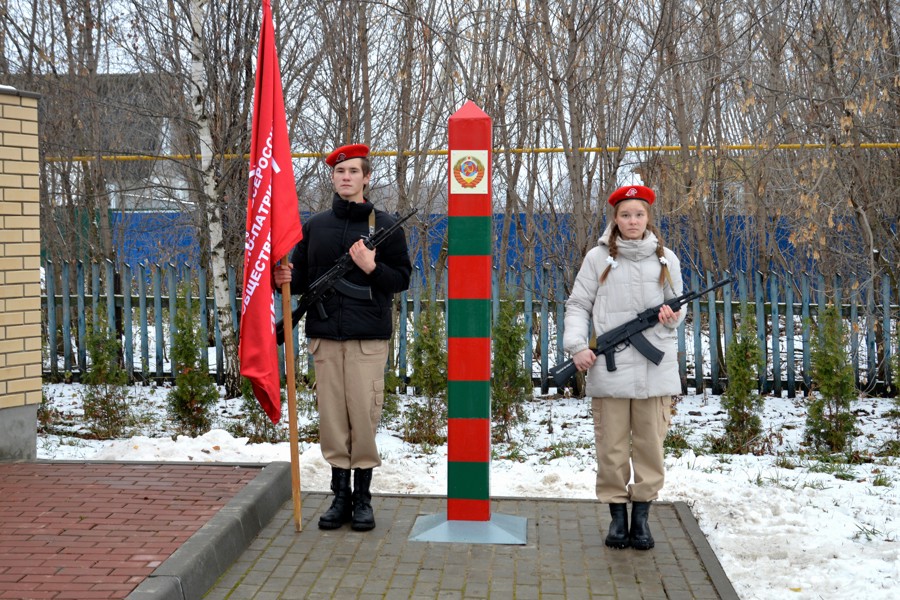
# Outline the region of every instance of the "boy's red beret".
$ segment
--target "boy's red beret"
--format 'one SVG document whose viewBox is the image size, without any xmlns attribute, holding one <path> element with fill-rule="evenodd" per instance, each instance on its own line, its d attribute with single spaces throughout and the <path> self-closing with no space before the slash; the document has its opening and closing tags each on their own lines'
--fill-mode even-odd
<svg viewBox="0 0 900 600">
<path fill-rule="evenodd" d="M 351 144 L 339 147 L 326 157 L 325 161 L 327 165 L 333 168 L 339 163 L 352 158 L 363 158 L 369 156 L 369 146 L 362 144 Z"/>
</svg>

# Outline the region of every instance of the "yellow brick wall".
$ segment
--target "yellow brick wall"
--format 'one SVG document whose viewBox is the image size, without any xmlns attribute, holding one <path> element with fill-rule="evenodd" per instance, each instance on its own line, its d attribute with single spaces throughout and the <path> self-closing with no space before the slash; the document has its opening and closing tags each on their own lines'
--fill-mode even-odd
<svg viewBox="0 0 900 600">
<path fill-rule="evenodd" d="M 0 86 L 0 410 L 39 404 L 41 400 L 41 359 L 40 238 L 38 124 L 38 95 Z"/>
</svg>

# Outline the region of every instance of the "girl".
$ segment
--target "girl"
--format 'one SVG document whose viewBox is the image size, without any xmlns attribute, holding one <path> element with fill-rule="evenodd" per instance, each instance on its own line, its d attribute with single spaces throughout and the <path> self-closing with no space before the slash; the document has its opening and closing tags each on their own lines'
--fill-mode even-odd
<svg viewBox="0 0 900 600">
<path fill-rule="evenodd" d="M 589 347 L 589 330 L 599 335 L 634 318 L 640 311 L 660 305 L 683 292 L 679 259 L 663 243 L 652 222 L 651 207 L 655 200 L 654 190 L 635 184 L 617 189 L 608 199 L 615 216 L 593 249 L 588 252 L 577 275 L 572 292 L 566 304 L 564 346 L 579 370 L 587 370 L 586 391 L 591 398 L 598 466 L 596 492 L 599 500 L 610 505 L 611 523 L 605 544 L 613 548 L 651 549 L 655 544 L 648 525 L 650 502 L 656 499 L 664 481 L 663 442 L 671 420 L 672 396 L 682 391 L 677 361 L 676 329 L 684 318 L 683 311 L 674 312 L 666 305 L 661 306 L 658 324 L 645 332 L 645 337 L 665 354 L 660 364 L 655 365 L 629 345 L 615 355 L 616 370 L 610 373 Z M 627 504 L 632 501 L 632 516 L 629 528 Z"/>
</svg>

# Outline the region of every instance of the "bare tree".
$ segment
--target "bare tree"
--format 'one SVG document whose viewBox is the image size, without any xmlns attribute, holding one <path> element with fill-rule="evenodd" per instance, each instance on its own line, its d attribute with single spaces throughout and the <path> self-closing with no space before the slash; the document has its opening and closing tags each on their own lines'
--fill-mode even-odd
<svg viewBox="0 0 900 600">
<path fill-rule="evenodd" d="M 520 269 L 540 261 L 565 270 L 568 281 L 608 220 L 605 199 L 614 186 L 639 176 L 666 200 L 658 205 L 668 243 L 697 271 L 735 269 L 823 272 L 826 278 L 851 271 L 872 290 L 885 277 L 897 289 L 900 242 L 892 226 L 900 215 L 897 148 L 877 144 L 900 140 L 898 5 L 887 0 L 790 2 L 776 0 L 615 2 L 611 0 L 489 0 L 277 1 L 274 6 L 290 134 L 296 152 L 295 171 L 303 214 L 327 207 L 332 191 L 321 157 L 338 143 L 363 140 L 376 151 L 372 198 L 388 211 L 420 207 L 414 251 L 431 262 L 435 222 L 446 210 L 446 122 L 470 98 L 494 120 L 494 210 L 507 216 L 497 247 L 504 258 L 520 246 Z M 227 284 L 223 265 L 241 265 L 254 58 L 259 26 L 257 0 L 130 0 L 124 5 L 82 0 L 10 3 L 0 0 L 0 74 L 35 90 L 64 90 L 41 104 L 49 114 L 76 116 L 44 118 L 41 133 L 46 156 L 42 210 L 55 218 L 44 223 L 42 242 L 59 254 L 84 213 L 91 215 L 84 244 L 93 258 L 115 258 L 116 208 L 124 198 L 146 206 L 179 207 L 193 222 L 205 252 L 203 265 L 213 259 L 218 304 Z M 150 117 L 165 134 L 156 146 L 131 147 L 105 123 L 118 111 Z M 103 158 L 114 151 L 171 155 L 138 170 Z M 110 90 L 140 89 L 142 95 L 110 101 Z M 227 331 L 231 315 L 219 314 L 219 327 Z"/>
</svg>

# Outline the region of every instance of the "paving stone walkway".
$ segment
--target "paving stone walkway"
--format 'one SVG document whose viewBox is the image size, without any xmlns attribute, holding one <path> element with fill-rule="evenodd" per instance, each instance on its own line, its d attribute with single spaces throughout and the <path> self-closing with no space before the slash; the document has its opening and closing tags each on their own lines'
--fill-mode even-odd
<svg viewBox="0 0 900 600">
<path fill-rule="evenodd" d="M 595 501 L 538 499 L 494 499 L 492 512 L 528 518 L 526 545 L 498 545 L 408 541 L 409 534 L 418 516 L 445 511 L 445 498 L 383 495 L 373 498 L 378 526 L 371 532 L 353 532 L 349 526 L 331 532 L 316 528 L 317 516 L 330 506 L 329 494 L 303 493 L 303 531 L 295 532 L 291 503 L 287 502 L 206 596 L 207 600 L 330 599 L 559 599 L 734 599 L 738 598 L 685 504 L 655 503 L 651 512 L 651 527 L 657 543 L 653 551 L 611 550 L 603 544 L 609 509 Z"/>
<path fill-rule="evenodd" d="M 260 473 L 263 468 L 208 465 L 56 462 L 0 463 L 0 600 L 52 599 L 63 600 L 113 599 L 124 598 L 154 571 Z"/>
<path fill-rule="evenodd" d="M 39 462 L 35 463 L 0 463 L 0 600 L 65 599 L 191 600 L 348 599 L 669 599 L 738 599 L 736 594 L 685 503 L 654 503 L 650 522 L 657 544 L 652 551 L 610 550 L 602 544 L 609 513 L 606 506 L 590 500 L 494 498 L 492 513 L 527 518 L 527 539 L 520 545 L 409 541 L 410 534 L 419 516 L 443 514 L 447 499 L 433 496 L 376 495 L 373 500 L 378 526 L 372 532 L 353 532 L 349 526 L 333 531 L 318 530 L 315 522 L 330 503 L 330 494 L 311 492 L 302 493 L 303 530 L 296 533 L 292 511 L 289 464 L 245 465 L 162 463 Z"/>
</svg>

